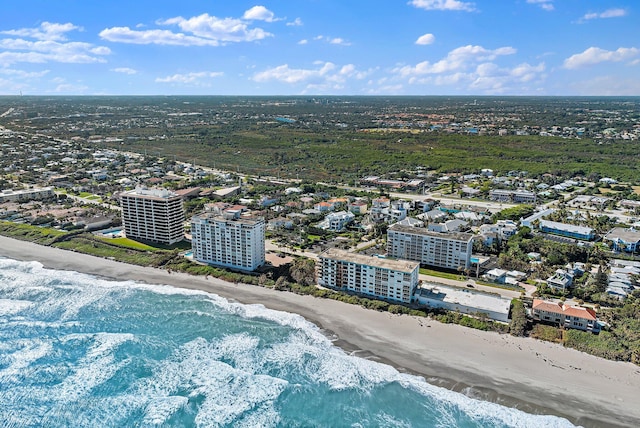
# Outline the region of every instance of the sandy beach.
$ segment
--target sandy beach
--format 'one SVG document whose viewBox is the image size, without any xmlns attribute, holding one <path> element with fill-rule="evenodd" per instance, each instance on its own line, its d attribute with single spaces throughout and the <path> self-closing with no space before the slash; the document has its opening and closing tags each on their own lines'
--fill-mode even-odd
<svg viewBox="0 0 640 428">
<path fill-rule="evenodd" d="M 584 427 L 617 426 L 640 426 L 640 367 L 632 364 L 608 361 L 554 344 L 475 330 L 454 325 L 446 325 L 424 318 L 400 316 L 374 311 L 335 301 L 304 296 L 242 284 L 232 284 L 213 278 L 196 277 L 157 269 L 135 266 L 7 238 L 0 237 L 0 255 L 17 260 L 38 261 L 49 268 L 77 271 L 120 280 L 131 280 L 207 291 L 246 304 L 261 304 L 272 309 L 297 313 L 324 329 L 345 351 L 393 365 L 400 370 L 424 376 L 430 383 L 465 392 L 471 396 L 518 408 L 528 412 L 560 415 Z"/>
</svg>

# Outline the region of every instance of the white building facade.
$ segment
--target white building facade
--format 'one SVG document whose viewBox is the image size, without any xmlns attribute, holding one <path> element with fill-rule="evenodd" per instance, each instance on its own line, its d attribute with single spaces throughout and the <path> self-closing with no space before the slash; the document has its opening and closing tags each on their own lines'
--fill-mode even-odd
<svg viewBox="0 0 640 428">
<path fill-rule="evenodd" d="M 470 265 L 474 235 L 467 233 L 440 233 L 421 228 L 410 227 L 394 224 L 387 231 L 387 253 L 389 257 L 416 261 L 422 264 L 447 269 L 456 270 L 460 268 L 467 269 Z"/>
<path fill-rule="evenodd" d="M 135 190 L 124 192 L 119 196 L 122 210 L 122 219 L 125 233 L 128 238 L 155 242 L 170 245 L 180 241 L 184 239 L 184 223 L 185 219 L 182 198 L 178 195 L 165 189 L 148 189 L 140 187 Z"/>
<path fill-rule="evenodd" d="M 319 256 L 318 269 L 318 285 L 368 295 L 377 298 L 405 303 L 410 303 L 418 285 L 419 263 L 405 260 L 397 260 L 372 257 L 333 248 L 326 251 Z"/>
<path fill-rule="evenodd" d="M 55 197 L 55 193 L 51 187 L 47 187 L 43 188 L 24 189 L 16 190 L 5 190 L 0 193 L 0 203 L 9 202 L 24 202 L 32 200 L 39 200 L 51 198 Z"/>
<path fill-rule="evenodd" d="M 192 251 L 194 260 L 213 265 L 248 271 L 253 271 L 265 263 L 265 221 L 262 217 L 244 218 L 229 218 L 205 213 L 191 218 Z"/>
</svg>

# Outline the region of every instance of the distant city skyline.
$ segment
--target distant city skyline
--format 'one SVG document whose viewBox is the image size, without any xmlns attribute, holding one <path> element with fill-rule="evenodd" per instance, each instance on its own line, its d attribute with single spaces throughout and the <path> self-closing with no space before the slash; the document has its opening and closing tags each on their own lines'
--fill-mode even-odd
<svg viewBox="0 0 640 428">
<path fill-rule="evenodd" d="M 167 1 L 109 1 L 108 5 L 91 2 L 26 0 L 3 4 L 3 19 L 0 23 L 0 95 L 252 95 L 640 95 L 640 24 L 637 1 L 555 0 L 411 0 L 374 2 L 361 0 L 289 0 L 220 2 L 199 0 Z"/>
</svg>

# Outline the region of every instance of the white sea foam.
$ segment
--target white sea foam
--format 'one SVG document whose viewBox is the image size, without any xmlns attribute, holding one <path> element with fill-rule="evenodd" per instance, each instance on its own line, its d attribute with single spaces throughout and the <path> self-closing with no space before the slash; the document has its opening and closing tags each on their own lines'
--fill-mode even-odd
<svg viewBox="0 0 640 428">
<path fill-rule="evenodd" d="M 399 373 L 397 381 L 406 388 L 412 389 L 437 400 L 440 404 L 443 416 L 448 414 L 447 407 L 452 405 L 461 410 L 471 418 L 481 423 L 497 422 L 515 428 L 528 428 L 532 427 L 557 428 L 575 427 L 568 420 L 550 415 L 532 415 L 516 409 L 507 407 L 494 403 L 473 399 L 462 394 L 429 384 L 420 377 Z M 452 415 L 451 420 L 456 420 Z"/>
<path fill-rule="evenodd" d="M 240 425 L 249 421 L 261 421 L 260 426 L 269 426 L 268 421 L 278 421 L 277 411 L 273 407 L 273 403 L 289 383 L 284 380 L 254 373 L 248 360 L 243 357 L 239 358 L 233 350 L 233 345 L 238 345 L 239 355 L 252 353 L 256 344 L 255 338 L 241 334 L 224 338 L 220 343 L 210 343 L 201 337 L 182 346 L 168 359 L 162 362 L 155 368 L 153 377 L 141 380 L 135 387 L 133 395 L 141 394 L 151 400 L 159 399 L 154 397 L 171 397 L 178 393 L 187 393 L 194 399 L 200 397 L 202 401 L 196 417 L 196 423 L 200 426 L 217 426 L 229 424 Z M 222 357 L 231 357 L 243 367 L 235 367 L 218 359 Z M 244 426 L 257 426 L 250 423 Z"/>
<path fill-rule="evenodd" d="M 149 403 L 146 405 L 144 417 L 142 421 L 142 426 L 155 425 L 162 425 L 170 417 L 185 406 L 188 402 L 188 398 L 183 396 L 166 396 L 168 397 L 163 397 L 151 399 Z"/>
<path fill-rule="evenodd" d="M 77 363 L 73 374 L 65 378 L 63 382 L 55 388 L 55 393 L 61 403 L 76 401 L 88 395 L 94 388 L 110 379 L 121 367 L 125 365 L 126 361 L 117 362 L 114 357 L 114 351 L 125 342 L 136 339 L 132 334 L 106 333 L 97 333 L 84 335 L 80 334 L 65 338 L 63 340 L 70 340 L 84 337 L 93 342 L 84 355 Z"/>
<path fill-rule="evenodd" d="M 33 305 L 33 303 L 29 301 L 21 300 L 4 299 L 0 299 L 0 316 L 12 315 L 18 313 L 27 308 Z"/>
<path fill-rule="evenodd" d="M 139 289 L 167 295 L 181 294 L 205 296 L 215 307 L 247 319 L 264 319 L 292 329 L 283 339 L 260 350 L 260 339 L 247 333 L 231 334 L 210 342 L 201 337 L 181 345 L 166 360 L 148 363 L 152 366 L 152 376 L 135 380 L 126 393 L 104 400 L 124 413 L 137 409 L 143 413 L 147 424 L 161 424 L 186 406 L 191 398 L 201 400 L 195 423 L 204 426 L 231 424 L 235 426 L 275 426 L 281 421 L 274 404 L 289 384 L 286 380 L 262 373 L 275 369 L 275 373 L 299 373 L 317 384 L 323 384 L 335 391 L 352 390 L 370 392 L 377 387 L 394 382 L 427 398 L 438 407 L 437 426 L 456 425 L 457 413 L 461 411 L 480 425 L 502 424 L 515 427 L 567 427 L 572 425 L 566 420 L 551 416 L 536 416 L 495 404 L 481 401 L 426 383 L 422 378 L 400 373 L 393 367 L 348 355 L 332 345 L 319 328 L 298 315 L 270 310 L 261 305 L 242 305 L 205 292 L 179 289 L 168 286 L 142 284 L 129 281 L 109 281 L 74 272 L 48 270 L 36 262 L 29 263 L 0 259 L 0 289 L 7 301 L 26 301 L 28 293 L 51 294 L 40 307 L 43 314 L 61 313 L 62 323 L 76 316 L 82 308 L 89 306 L 108 312 L 116 297 L 110 296 L 113 288 L 120 288 L 126 297 L 128 290 Z M 49 415 L 65 415 L 64 406 L 87 399 L 95 388 L 110 379 L 130 361 L 116 361 L 115 353 L 124 343 L 137 340 L 132 334 L 108 333 L 84 334 L 67 334 L 60 338 L 62 344 L 76 341 L 87 348 L 82 357 L 70 367 L 71 373 L 60 383 L 50 389 L 16 388 L 11 392 L 0 392 L 0 403 L 9 403 L 12 398 L 44 396 L 40 400 L 55 402 Z M 51 344 L 34 340 L 28 349 L 24 347 L 22 356 L 13 358 L 2 373 L 16 373 L 51 352 Z M 403 425 L 394 415 L 378 414 L 377 425 Z M 60 318 L 41 326 L 61 325 Z M 24 305 L 23 310 L 32 310 L 31 306 Z M 74 299 L 65 298 L 70 292 Z M 24 321 L 36 324 L 43 321 Z"/>
<path fill-rule="evenodd" d="M 19 377 L 27 374 L 26 371 L 31 365 L 52 352 L 52 346 L 50 342 L 40 339 L 32 339 L 30 340 L 14 340 L 4 343 L 0 347 L 0 364 L 8 364 L 8 366 L 0 371 L 0 380 L 3 382 L 15 382 Z"/>
</svg>

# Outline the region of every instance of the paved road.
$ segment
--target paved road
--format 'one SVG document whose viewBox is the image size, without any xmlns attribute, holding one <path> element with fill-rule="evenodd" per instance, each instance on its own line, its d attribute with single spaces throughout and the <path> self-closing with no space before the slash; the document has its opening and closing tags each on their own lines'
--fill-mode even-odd
<svg viewBox="0 0 640 428">
<path fill-rule="evenodd" d="M 296 256 L 301 256 L 309 258 L 314 260 L 318 260 L 318 255 L 314 253 L 305 251 L 301 251 L 296 249 L 292 249 L 284 246 L 279 246 L 269 239 L 265 239 L 265 250 L 267 251 L 280 252 L 291 255 Z"/>
<path fill-rule="evenodd" d="M 82 197 L 61 192 L 54 192 L 58 195 L 64 194 L 69 198 L 82 203 L 90 204 L 99 205 L 105 208 L 119 211 L 123 210 L 119 206 L 106 203 L 99 200 L 95 200 Z"/>
</svg>

